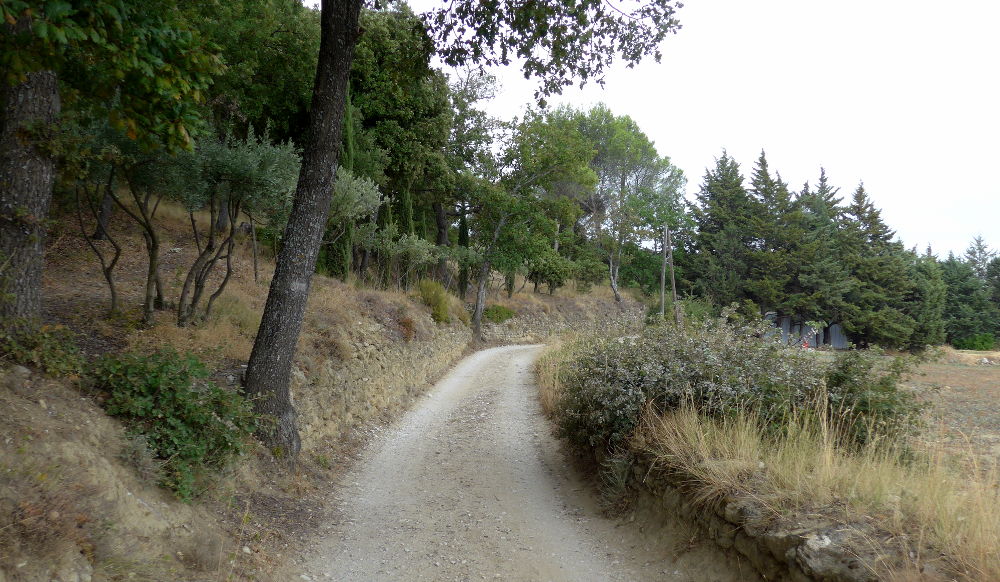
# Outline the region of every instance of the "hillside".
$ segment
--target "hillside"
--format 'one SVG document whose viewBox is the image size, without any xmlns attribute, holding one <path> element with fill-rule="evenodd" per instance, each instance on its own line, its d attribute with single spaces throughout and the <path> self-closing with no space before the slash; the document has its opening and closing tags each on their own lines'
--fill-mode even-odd
<svg viewBox="0 0 1000 582">
<path fill-rule="evenodd" d="M 198 495 L 188 504 L 156 484 L 163 461 L 153 457 L 141 439 L 130 437 L 122 422 L 104 413 L 105 394 L 79 386 L 76 378 L 54 379 L 38 371 L 5 362 L 0 391 L 0 537 L 0 580 L 266 580 L 314 530 L 324 510 L 321 500 L 371 428 L 396 416 L 467 351 L 471 337 L 464 304 L 451 295 L 448 323 L 436 323 L 416 292 L 375 289 L 316 276 L 293 373 L 293 397 L 299 416 L 303 448 L 293 472 L 259 445 L 215 475 L 198 482 Z M 157 311 L 155 327 L 139 325 L 145 262 L 141 241 L 119 215 L 109 228 L 123 242 L 123 257 L 116 271 L 124 314 L 107 319 L 107 291 L 95 259 L 70 218 L 59 223 L 48 248 L 45 277 L 46 321 L 68 327 L 87 361 L 122 350 L 149 353 L 165 348 L 197 354 L 210 368 L 212 380 L 226 390 L 235 390 L 259 319 L 273 262 L 263 257 L 255 283 L 249 236 L 240 240 L 233 258 L 234 274 L 205 323 L 177 328 L 171 310 Z M 491 343 L 536 342 L 555 332 L 621 321 L 623 314 L 606 289 L 596 288 L 587 296 L 564 289 L 551 296 L 520 291 L 511 297 L 491 298 L 517 314 L 502 324 L 488 324 L 484 336 Z M 160 223 L 164 248 L 161 272 L 168 301 L 176 299 L 187 266 L 194 260 L 194 242 L 183 211 L 166 206 Z M 625 318 L 641 316 L 640 305 L 627 298 Z"/>
</svg>

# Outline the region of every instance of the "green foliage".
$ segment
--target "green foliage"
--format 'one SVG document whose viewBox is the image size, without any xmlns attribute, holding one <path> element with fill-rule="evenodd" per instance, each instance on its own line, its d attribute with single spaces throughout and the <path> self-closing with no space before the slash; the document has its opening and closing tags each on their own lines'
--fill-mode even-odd
<svg viewBox="0 0 1000 582">
<path fill-rule="evenodd" d="M 607 268 L 600 260 L 594 257 L 587 256 L 579 258 L 575 263 L 574 277 L 576 281 L 576 291 L 583 293 L 587 293 L 592 289 L 593 285 L 602 282 L 607 274 Z"/>
<path fill-rule="evenodd" d="M 647 405 L 665 412 L 688 404 L 708 416 L 725 417 L 750 410 L 770 430 L 782 430 L 791 413 L 830 414 L 829 419 L 844 431 L 845 442 L 855 444 L 874 438 L 905 433 L 916 421 L 918 408 L 909 395 L 898 387 L 898 381 L 907 368 L 903 360 L 888 360 L 875 352 L 849 352 L 831 366 L 811 353 L 767 339 L 768 328 L 759 324 L 731 324 L 715 318 L 679 327 L 667 324 L 647 327 L 639 336 L 586 339 L 562 373 L 564 391 L 557 413 L 561 433 L 580 446 L 611 450 L 627 442 Z"/>
<path fill-rule="evenodd" d="M 954 340 L 953 345 L 956 349 L 986 351 L 993 350 L 996 345 L 996 337 L 991 333 L 979 333 L 968 337 Z"/>
<path fill-rule="evenodd" d="M 441 284 L 436 281 L 426 279 L 422 279 L 417 285 L 420 296 L 425 305 L 431 308 L 432 319 L 438 323 L 450 323 L 449 308 L 449 300 L 447 292 Z"/>
<path fill-rule="evenodd" d="M 515 316 L 516 312 L 509 308 L 498 304 L 494 304 L 486 307 L 483 312 L 483 318 L 487 321 L 498 324 L 502 323 Z"/>
<path fill-rule="evenodd" d="M 681 28 L 674 12 L 681 4 L 670 0 L 657 0 L 609 10 L 606 4 L 598 0 L 571 2 L 547 0 L 526 4 L 510 0 L 504 0 L 485 7 L 481 3 L 468 1 L 453 3 L 425 14 L 424 18 L 432 28 L 442 57 L 448 65 L 507 65 L 515 56 L 522 60 L 522 70 L 526 78 L 537 77 L 541 84 L 538 95 L 558 94 L 564 86 L 589 80 L 602 81 L 605 70 L 618 56 L 630 67 L 649 54 L 659 61 L 659 45 L 666 36 Z"/>
<path fill-rule="evenodd" d="M 204 365 L 192 355 L 180 355 L 171 351 L 161 351 L 148 356 L 129 353 L 105 356 L 96 362 L 89 372 L 90 381 L 95 388 L 109 393 L 105 405 L 109 414 L 122 418 L 132 434 L 143 436 L 148 447 L 163 463 L 162 484 L 170 488 L 182 499 L 189 500 L 198 493 L 197 482 L 206 470 L 222 468 L 231 458 L 244 453 L 249 438 L 257 426 L 250 404 L 238 393 L 223 389 L 206 380 L 208 373 Z"/>
<path fill-rule="evenodd" d="M 203 40 L 196 32 L 180 24 L 166 6 L 133 0 L 60 1 L 6 0 L 0 4 L 0 15 L 14 33 L 0 35 L 0 70 L 5 72 L 3 82 L 12 84 L 22 81 L 30 71 L 55 70 L 61 81 L 79 95 L 106 106 L 111 123 L 130 137 L 149 143 L 161 143 L 172 149 L 192 147 L 191 131 L 200 121 L 197 107 L 214 76 L 222 70 L 221 60 L 207 49 Z"/>
<path fill-rule="evenodd" d="M 750 278 L 750 250 L 755 247 L 755 235 L 752 230 L 758 206 L 744 187 L 744 179 L 737 161 L 724 152 L 716 161 L 716 167 L 706 172 L 703 183 L 697 196 L 697 204 L 691 208 L 697 230 L 694 245 L 697 252 L 694 257 L 697 276 L 696 287 L 700 293 L 720 306 L 740 301 L 747 296 L 746 285 Z"/>
<path fill-rule="evenodd" d="M 547 247 L 544 251 L 528 259 L 529 280 L 537 285 L 543 283 L 548 285 L 550 293 L 563 286 L 572 275 L 574 270 L 574 265 L 570 260 L 562 256 L 556 251 Z"/>
<path fill-rule="evenodd" d="M 178 8 L 183 19 L 216 46 L 225 67 L 215 78 L 208 97 L 214 120 L 228 133 L 245 136 L 250 128 L 262 133 L 267 129 L 281 141 L 291 139 L 302 145 L 298 140 L 307 132 L 307 114 L 310 104 L 317 63 L 320 34 L 319 12 L 296 0 L 246 0 L 238 2 L 216 2 L 186 1 L 179 4 Z"/>
<path fill-rule="evenodd" d="M 835 426 L 847 440 L 847 444 L 860 445 L 882 438 L 893 438 L 907 435 L 917 424 L 923 407 L 916 401 L 913 393 L 901 388 L 898 383 L 911 368 L 913 360 L 900 357 L 888 358 L 878 349 L 867 350 L 852 350 L 838 354 L 835 361 L 825 374 L 825 382 L 828 398 L 827 407 Z"/>
<path fill-rule="evenodd" d="M 705 321 L 719 315 L 719 308 L 706 299 L 694 297 L 686 297 L 678 300 L 682 307 L 685 319 L 697 322 Z"/>
<path fill-rule="evenodd" d="M 75 343 L 75 336 L 69 329 L 60 325 L 33 325 L 27 322 L 18 322 L 13 325 L 7 324 L 0 326 L 0 358 L 9 359 L 19 364 L 36 367 L 53 376 L 74 376 L 81 373 L 84 361 Z"/>
<path fill-rule="evenodd" d="M 659 156 L 653 143 L 629 116 L 615 116 L 605 105 L 600 104 L 578 118 L 580 132 L 590 141 L 595 153 L 589 165 L 597 176 L 596 191 L 586 203 L 590 211 L 586 224 L 589 235 L 607 263 L 612 286 L 618 296 L 619 269 L 641 253 L 628 252 L 638 248 L 644 239 L 657 238 L 664 225 L 676 226 L 681 220 L 681 194 L 685 181 L 682 172 L 671 164 L 669 158 Z M 621 273 L 633 279 L 642 278 L 656 279 L 655 270 L 640 269 Z"/>
<path fill-rule="evenodd" d="M 952 255 L 940 264 L 943 279 L 947 287 L 944 315 L 948 341 L 954 345 L 968 338 L 982 334 L 1000 335 L 1000 304 L 992 302 L 990 285 L 975 274 L 975 268 L 967 262 L 959 260 Z"/>
<path fill-rule="evenodd" d="M 940 265 L 934 257 L 929 255 L 917 257 L 915 253 L 911 253 L 910 276 L 913 290 L 907 301 L 907 312 L 913 318 L 915 327 L 909 341 L 909 348 L 919 351 L 928 345 L 935 346 L 943 344 L 946 338 L 944 314 L 947 296 L 947 288 Z"/>
</svg>

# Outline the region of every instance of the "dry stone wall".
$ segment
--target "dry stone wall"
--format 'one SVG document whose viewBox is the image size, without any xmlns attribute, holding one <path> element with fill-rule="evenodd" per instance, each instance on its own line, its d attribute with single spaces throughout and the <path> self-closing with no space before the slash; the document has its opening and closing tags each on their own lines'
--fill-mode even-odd
<svg viewBox="0 0 1000 582">
<path fill-rule="evenodd" d="M 709 508 L 693 503 L 693 497 L 685 492 L 684 484 L 688 477 L 681 474 L 672 474 L 649 458 L 640 458 L 633 467 L 633 485 L 637 498 L 636 504 L 643 510 L 660 513 L 668 518 L 678 517 L 698 526 L 705 535 L 721 548 L 734 552 L 750 563 L 765 580 L 781 582 L 877 582 L 882 579 L 878 574 L 888 569 L 901 569 L 905 549 L 882 543 L 888 536 L 873 523 L 842 523 L 821 516 L 778 513 L 761 501 L 749 498 L 729 497 Z M 925 571 L 927 581 L 936 579 L 933 572 Z"/>
</svg>

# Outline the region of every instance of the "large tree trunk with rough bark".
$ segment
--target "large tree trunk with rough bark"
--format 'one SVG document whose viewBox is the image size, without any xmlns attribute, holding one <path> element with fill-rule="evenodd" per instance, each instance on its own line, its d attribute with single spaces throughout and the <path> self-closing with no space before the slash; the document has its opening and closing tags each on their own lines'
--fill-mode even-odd
<svg viewBox="0 0 1000 582">
<path fill-rule="evenodd" d="M 276 267 L 244 381 L 245 393 L 254 399 L 254 411 L 271 419 L 258 434 L 274 454 L 293 461 L 301 446 L 289 387 L 292 364 L 305 310 L 311 279 L 328 217 L 334 176 L 340 150 L 347 83 L 355 44 L 359 34 L 358 21 L 362 0 L 323 0 L 321 12 L 321 45 L 311 107 L 309 140 L 305 146 L 299 179 L 290 216 L 284 232 L 282 248 L 276 259 Z"/>
<path fill-rule="evenodd" d="M 0 79 L 0 102 L 4 108 L 0 130 L 0 321 L 35 320 L 41 315 L 41 286 L 47 220 L 55 176 L 55 161 L 37 146 L 38 132 L 46 133 L 48 126 L 56 121 L 60 111 L 57 76 L 52 70 L 28 73 L 24 82 L 9 87 Z"/>
</svg>

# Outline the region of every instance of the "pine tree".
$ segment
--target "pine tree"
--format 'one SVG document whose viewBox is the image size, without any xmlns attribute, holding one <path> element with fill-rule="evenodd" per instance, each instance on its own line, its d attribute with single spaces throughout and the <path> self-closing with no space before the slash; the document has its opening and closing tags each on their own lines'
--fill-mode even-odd
<svg viewBox="0 0 1000 582">
<path fill-rule="evenodd" d="M 935 257 L 931 255 L 928 248 L 928 253 L 920 257 L 914 252 L 910 252 L 909 276 L 912 282 L 911 292 L 906 301 L 908 307 L 906 311 L 916 324 L 909 340 L 909 348 L 920 349 L 928 345 L 941 345 L 946 339 L 944 314 L 947 297 L 947 286 L 944 280 L 942 270 Z"/>
<path fill-rule="evenodd" d="M 797 277 L 792 283 L 787 302 L 789 312 L 808 320 L 816 320 L 834 323 L 843 321 L 847 307 L 844 298 L 851 290 L 854 283 L 848 270 L 842 262 L 836 246 L 838 231 L 836 219 L 840 214 L 839 199 L 835 197 L 837 190 L 829 186 L 824 170 L 820 172 L 820 186 L 814 193 L 807 182 L 794 201 L 793 211 L 789 215 L 790 223 L 802 233 L 800 242 L 795 248 L 790 260 L 799 267 Z"/>
<path fill-rule="evenodd" d="M 964 254 L 965 262 L 971 266 L 976 276 L 985 280 L 987 277 L 987 267 L 997 254 L 987 245 L 982 237 L 977 235 L 970 244 Z"/>
<path fill-rule="evenodd" d="M 870 200 L 861 183 L 853 194 L 851 203 L 843 213 L 839 241 L 842 261 L 848 268 L 855 283 L 845 298 L 849 307 L 842 323 L 860 345 L 877 344 L 889 347 L 900 347 L 908 344 L 916 326 L 914 319 L 907 314 L 906 300 L 913 292 L 907 255 L 901 243 L 893 240 L 895 234 L 882 220 L 881 213 Z"/>
<path fill-rule="evenodd" d="M 987 266 L 986 271 L 986 281 L 989 288 L 992 302 L 1000 309 L 1000 257 L 994 257 Z"/>
<path fill-rule="evenodd" d="M 948 341 L 953 344 L 979 334 L 992 334 L 997 335 L 1000 330 L 1000 308 L 991 301 L 990 290 L 982 279 L 976 276 L 974 268 L 967 262 L 960 260 L 951 253 L 947 260 L 941 263 L 942 275 L 947 287 L 947 293 L 944 317 Z"/>
<path fill-rule="evenodd" d="M 770 311 L 784 312 L 792 282 L 797 273 L 797 265 L 792 258 L 796 247 L 800 242 L 803 233 L 796 220 L 797 212 L 787 185 L 781 181 L 780 176 L 772 177 L 769 171 L 765 154 L 762 150 L 751 179 L 750 193 L 755 203 L 756 209 L 751 222 L 753 232 L 760 242 L 760 247 L 750 252 L 750 272 L 747 287 L 748 292 L 764 314 Z"/>
<path fill-rule="evenodd" d="M 716 160 L 716 167 L 706 173 L 692 213 L 697 229 L 693 247 L 696 251 L 695 268 L 700 273 L 694 288 L 720 305 L 741 301 L 748 297 L 746 285 L 751 269 L 751 253 L 760 249 L 760 241 L 753 231 L 753 219 L 757 206 L 743 186 L 744 178 L 736 161 L 725 152 Z"/>
</svg>

